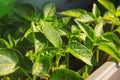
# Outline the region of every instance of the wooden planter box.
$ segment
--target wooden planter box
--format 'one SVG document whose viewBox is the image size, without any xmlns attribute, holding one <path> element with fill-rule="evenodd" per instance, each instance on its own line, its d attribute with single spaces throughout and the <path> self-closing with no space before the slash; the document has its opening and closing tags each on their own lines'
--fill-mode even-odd
<svg viewBox="0 0 120 80">
<path fill-rule="evenodd" d="M 99 68 L 90 75 L 86 80 L 120 80 L 120 63 L 111 62 L 107 62 L 105 63 Z"/>
</svg>

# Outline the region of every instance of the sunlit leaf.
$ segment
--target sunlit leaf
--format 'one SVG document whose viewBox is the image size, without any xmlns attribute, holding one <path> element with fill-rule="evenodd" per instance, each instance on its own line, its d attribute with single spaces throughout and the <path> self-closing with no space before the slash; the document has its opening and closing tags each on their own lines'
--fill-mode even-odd
<svg viewBox="0 0 120 80">
<path fill-rule="evenodd" d="M 92 28 L 84 23 L 81 22 L 77 20 L 75 20 L 75 21 L 83 32 L 84 32 L 91 41 L 95 41 L 96 39 L 95 33 L 94 32 Z"/>
<path fill-rule="evenodd" d="M 73 43 L 69 43 L 68 47 L 67 45 L 67 50 L 65 51 L 71 53 L 72 55 L 81 60 L 87 64 L 89 65 L 93 65 L 93 63 L 96 63 L 94 60 L 92 53 L 89 49 L 80 43 L 76 42 L 71 42 Z"/>
<path fill-rule="evenodd" d="M 43 21 L 42 24 L 42 29 L 44 34 L 49 41 L 56 47 L 61 47 L 62 45 L 62 40 L 59 33 L 53 28 L 47 24 L 46 25 Z"/>
<path fill-rule="evenodd" d="M 113 3 L 108 0 L 98 0 L 99 3 L 102 4 L 105 8 L 111 12 L 115 12 L 115 7 Z"/>
<path fill-rule="evenodd" d="M 115 24 L 120 24 L 119 18 L 114 15 L 114 14 L 110 12 L 106 12 L 103 17 L 104 20 L 107 20 L 113 22 Z"/>
<path fill-rule="evenodd" d="M 10 49 L 0 49 L 0 76 L 7 75 L 11 73 L 12 73 L 18 69 L 19 58 L 19 54 L 16 50 Z"/>
<path fill-rule="evenodd" d="M 88 22 L 93 22 L 95 19 L 94 15 L 90 13 L 85 13 L 87 14 L 83 14 L 78 18 L 75 20 L 80 21 L 85 23 Z"/>
<path fill-rule="evenodd" d="M 55 14 L 56 10 L 56 8 L 55 3 L 51 2 L 48 2 L 44 4 L 43 8 L 43 12 L 44 18 L 48 18 L 53 16 Z"/>
<path fill-rule="evenodd" d="M 119 17 L 120 15 L 120 6 L 118 6 L 116 11 L 115 15 Z"/>
<path fill-rule="evenodd" d="M 60 12 L 59 14 L 72 17 L 80 17 L 82 14 L 87 13 L 85 10 L 79 9 L 70 9 L 72 10 L 68 10 Z"/>
<path fill-rule="evenodd" d="M 100 22 L 95 26 L 94 31 L 97 37 L 101 37 L 104 31 L 103 32 L 103 27 L 105 22 L 103 21 Z"/>
<path fill-rule="evenodd" d="M 117 49 L 113 43 L 109 42 L 108 43 L 106 42 L 101 42 L 98 46 L 99 49 L 105 52 L 110 55 L 115 59 L 118 61 L 120 61 L 120 53 L 118 49 Z"/>
<path fill-rule="evenodd" d="M 97 19 L 100 15 L 100 11 L 95 3 L 94 5 L 93 3 L 93 7 L 92 12 Z"/>
<path fill-rule="evenodd" d="M 58 80 L 56 79 L 63 80 L 84 80 L 80 75 L 75 72 L 71 70 L 65 69 L 58 69 L 56 70 L 52 73 L 52 74 L 50 78 L 50 80 Z"/>
</svg>

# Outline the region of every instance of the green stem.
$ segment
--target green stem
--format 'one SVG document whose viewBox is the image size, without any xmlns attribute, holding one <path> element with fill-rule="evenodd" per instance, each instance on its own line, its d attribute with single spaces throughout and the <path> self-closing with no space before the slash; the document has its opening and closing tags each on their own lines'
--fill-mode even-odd
<svg viewBox="0 0 120 80">
<path fill-rule="evenodd" d="M 114 27 L 115 24 L 113 23 L 112 22 L 111 31 L 113 31 Z"/>
<path fill-rule="evenodd" d="M 26 75 L 30 80 L 33 80 L 29 74 L 23 69 L 20 67 L 19 67 Z"/>
<path fill-rule="evenodd" d="M 69 68 L 69 53 L 66 53 L 66 64 L 67 64 L 66 68 Z"/>
<path fill-rule="evenodd" d="M 99 50 L 97 48 L 96 57 L 97 62 L 99 62 Z"/>
<path fill-rule="evenodd" d="M 33 79 L 33 80 L 37 80 L 35 79 L 37 78 L 34 74 Z"/>
<path fill-rule="evenodd" d="M 37 56 L 37 50 L 36 41 L 36 37 L 34 32 L 34 28 L 35 26 L 33 22 L 31 24 L 32 30 L 32 34 L 34 41 L 34 50 L 35 50 L 34 52 Z"/>
<path fill-rule="evenodd" d="M 57 54 L 59 55 L 56 55 L 56 68 L 60 67 L 59 66 L 59 62 L 61 58 L 61 55 Z"/>
</svg>

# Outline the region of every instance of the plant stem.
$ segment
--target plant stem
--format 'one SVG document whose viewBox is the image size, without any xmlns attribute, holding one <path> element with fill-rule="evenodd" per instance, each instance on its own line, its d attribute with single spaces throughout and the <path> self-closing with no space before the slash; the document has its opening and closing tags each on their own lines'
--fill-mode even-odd
<svg viewBox="0 0 120 80">
<path fill-rule="evenodd" d="M 66 68 L 69 68 L 69 55 L 70 54 L 66 53 L 66 65 L 67 63 Z"/>
<path fill-rule="evenodd" d="M 99 61 L 99 50 L 97 48 L 96 55 L 96 59 L 98 63 Z"/>
<path fill-rule="evenodd" d="M 114 27 L 115 24 L 113 23 L 112 22 L 111 31 L 113 31 Z"/>
<path fill-rule="evenodd" d="M 36 41 L 36 37 L 34 32 L 35 30 L 34 31 L 35 26 L 33 22 L 31 24 L 32 30 L 32 34 L 34 41 L 34 50 L 35 50 L 34 52 L 37 56 L 37 50 Z"/>
<path fill-rule="evenodd" d="M 26 75 L 30 80 L 33 80 L 29 74 L 23 69 L 20 67 L 19 67 Z"/>
<path fill-rule="evenodd" d="M 36 80 L 37 77 L 35 76 L 33 76 L 33 80 Z"/>
<path fill-rule="evenodd" d="M 56 68 L 60 67 L 59 66 L 59 62 L 61 58 L 61 55 L 59 54 L 57 55 L 56 56 Z"/>
</svg>

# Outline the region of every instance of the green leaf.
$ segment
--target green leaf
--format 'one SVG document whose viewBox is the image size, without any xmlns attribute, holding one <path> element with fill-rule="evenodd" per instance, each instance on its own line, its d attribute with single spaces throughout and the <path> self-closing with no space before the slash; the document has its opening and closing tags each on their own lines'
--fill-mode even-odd
<svg viewBox="0 0 120 80">
<path fill-rule="evenodd" d="M 11 4 L 15 2 L 15 0 L 9 0 L 3 1 L 5 0 L 0 0 L 0 7 L 4 7 L 2 6 Z"/>
<path fill-rule="evenodd" d="M 19 16 L 22 18 L 26 19 L 26 20 L 35 22 L 38 21 L 39 18 L 37 16 L 35 12 L 36 11 L 34 11 L 28 7 L 27 7 L 23 5 L 20 5 L 16 8 L 14 8 L 14 12 Z"/>
<path fill-rule="evenodd" d="M 40 56 L 39 61 L 35 62 L 32 69 L 32 74 L 38 76 L 43 76 L 47 75 L 51 67 L 52 62 L 51 64 L 51 58 L 47 56 Z"/>
<path fill-rule="evenodd" d="M 65 26 L 66 25 L 67 25 L 71 18 L 69 17 L 65 17 L 58 19 L 57 25 L 58 23 L 57 27 L 60 28 Z"/>
<path fill-rule="evenodd" d="M 43 22 L 42 23 L 42 29 L 44 34 L 49 41 L 56 47 L 61 47 L 62 45 L 62 40 L 59 33 L 53 28 L 49 25 Z"/>
<path fill-rule="evenodd" d="M 51 2 L 48 2 L 44 4 L 43 8 L 43 12 L 44 18 L 48 18 L 53 16 L 55 14 L 56 10 L 56 8 L 55 3 Z"/>
<path fill-rule="evenodd" d="M 31 24 L 32 30 L 33 43 L 34 43 L 35 52 L 37 52 L 45 46 L 47 42 L 46 38 L 41 34 L 42 33 L 38 31 L 40 30 L 38 30 L 36 25 L 32 22 Z M 29 40 L 30 40 L 30 39 L 29 38 Z"/>
<path fill-rule="evenodd" d="M 105 22 L 103 21 L 101 21 L 95 26 L 94 31 L 97 37 L 100 38 L 102 35 L 104 31 L 103 28 Z"/>
<path fill-rule="evenodd" d="M 60 36 L 64 36 L 68 37 L 69 35 L 69 33 L 65 28 L 62 28 L 57 30 L 59 32 Z"/>
<path fill-rule="evenodd" d="M 92 53 L 89 49 L 80 43 L 76 42 L 73 42 L 68 44 L 66 52 L 69 52 L 70 53 L 77 58 L 81 60 L 87 64 L 89 65 L 93 65 L 93 63 L 95 63 Z"/>
<path fill-rule="evenodd" d="M 12 73 L 18 69 L 19 57 L 20 54 L 18 54 L 20 53 L 15 50 L 11 49 L 0 49 L 0 76 L 7 75 L 11 73 Z"/>
<path fill-rule="evenodd" d="M 99 3 L 102 4 L 105 8 L 111 12 L 115 12 L 115 7 L 113 3 L 108 0 L 98 0 Z"/>
<path fill-rule="evenodd" d="M 75 72 L 71 70 L 65 69 L 59 69 L 55 70 L 52 74 L 50 78 L 50 80 L 84 80 L 80 75 Z"/>
<path fill-rule="evenodd" d="M 9 43 L 5 40 L 1 38 L 0 39 L 0 48 L 10 48 L 10 47 Z"/>
<path fill-rule="evenodd" d="M 3 0 L 0 0 L 0 18 L 7 14 L 9 14 L 11 12 L 15 2 L 17 1 L 15 0 L 5 0 L 7 1 Z"/>
<path fill-rule="evenodd" d="M 95 21 L 95 19 L 94 15 L 90 13 L 85 13 L 87 14 L 82 14 L 79 18 L 75 19 L 78 21 L 85 22 L 83 23 L 91 22 Z"/>
<path fill-rule="evenodd" d="M 77 20 L 75 20 L 75 21 L 83 32 L 85 33 L 90 40 L 94 42 L 96 40 L 96 36 L 92 28 L 89 26 Z"/>
<path fill-rule="evenodd" d="M 81 31 L 80 31 L 78 26 L 76 25 L 72 25 L 71 27 L 71 31 L 73 35 L 79 35 Z"/>
<path fill-rule="evenodd" d="M 107 20 L 113 22 L 113 23 L 118 25 L 119 24 L 120 24 L 119 18 L 114 15 L 114 14 L 110 12 L 106 12 L 103 17 L 104 20 Z"/>
<path fill-rule="evenodd" d="M 98 48 L 103 51 L 110 55 L 115 59 L 118 61 L 120 61 L 120 53 L 113 43 L 109 42 L 102 42 L 98 44 Z"/>
<path fill-rule="evenodd" d="M 72 10 L 68 10 L 60 12 L 59 14 L 72 17 L 80 17 L 82 14 L 87 13 L 85 10 L 79 9 L 70 9 Z"/>
<path fill-rule="evenodd" d="M 118 26 L 114 31 L 118 32 L 119 34 L 120 32 L 120 26 Z"/>
<path fill-rule="evenodd" d="M 21 37 L 21 41 L 25 38 L 26 38 L 32 33 L 32 29 L 30 28 L 26 30 L 22 38 Z"/>
<path fill-rule="evenodd" d="M 8 37 L 9 43 L 11 47 L 15 47 L 15 45 L 16 45 L 18 41 L 14 39 L 12 35 L 9 34 Z"/>
<path fill-rule="evenodd" d="M 97 19 L 100 15 L 100 11 L 95 3 L 94 5 L 93 3 L 93 7 L 92 12 Z"/>
<path fill-rule="evenodd" d="M 86 37 L 84 42 L 86 47 L 90 50 L 92 51 L 94 47 L 94 43 L 87 37 Z"/>
<path fill-rule="evenodd" d="M 117 49 L 120 49 L 120 40 L 117 35 L 112 32 L 108 32 L 103 35 L 104 39 L 106 39 L 108 41 L 113 42 Z"/>
<path fill-rule="evenodd" d="M 39 51 L 40 55 L 44 56 L 48 56 L 52 58 L 56 56 L 55 55 L 60 51 L 60 49 L 53 47 L 49 47 L 42 49 L 40 52 Z"/>
<path fill-rule="evenodd" d="M 118 6 L 115 14 L 118 18 L 120 15 L 120 6 Z"/>
</svg>

